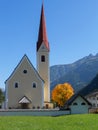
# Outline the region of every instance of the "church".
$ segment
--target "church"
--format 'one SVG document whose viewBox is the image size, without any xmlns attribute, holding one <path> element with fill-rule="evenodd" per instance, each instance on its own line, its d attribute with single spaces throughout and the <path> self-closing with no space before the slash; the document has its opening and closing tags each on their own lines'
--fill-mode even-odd
<svg viewBox="0 0 98 130">
<path fill-rule="evenodd" d="M 37 109 L 45 107 L 45 108 L 49 108 L 51 107 L 50 98 L 50 79 L 49 60 L 49 53 L 50 51 L 49 44 L 46 31 L 46 24 L 45 20 L 44 9 L 43 4 L 42 4 L 40 20 L 39 30 L 38 35 L 38 39 L 36 45 L 36 51 L 37 65 L 37 69 L 35 69 L 33 65 L 27 56 L 28 55 L 24 55 L 22 59 L 21 59 L 19 63 L 5 82 L 5 88 L 6 92 L 5 97 L 5 108 L 8 109 Z"/>
</svg>

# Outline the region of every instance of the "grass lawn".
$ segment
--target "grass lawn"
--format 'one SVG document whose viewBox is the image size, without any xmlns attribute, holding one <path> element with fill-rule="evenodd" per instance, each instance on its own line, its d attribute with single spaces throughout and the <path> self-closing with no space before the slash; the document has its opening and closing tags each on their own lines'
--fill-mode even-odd
<svg viewBox="0 0 98 130">
<path fill-rule="evenodd" d="M 85 115 L 69 115 L 58 117 L 41 117 L 25 116 L 0 116 L 0 130 L 97 130 L 98 128 L 98 115 L 96 114 L 87 114 Z"/>
</svg>

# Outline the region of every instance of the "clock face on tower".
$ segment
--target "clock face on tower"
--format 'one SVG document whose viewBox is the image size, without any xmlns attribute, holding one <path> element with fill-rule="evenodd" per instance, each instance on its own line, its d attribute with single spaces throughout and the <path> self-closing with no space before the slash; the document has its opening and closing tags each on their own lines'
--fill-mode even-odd
<svg viewBox="0 0 98 130">
<path fill-rule="evenodd" d="M 43 42 L 40 49 L 43 51 L 46 51 L 47 49 L 45 45 L 44 44 Z"/>
<path fill-rule="evenodd" d="M 42 47 L 43 51 L 45 48 L 43 45 Z"/>
</svg>

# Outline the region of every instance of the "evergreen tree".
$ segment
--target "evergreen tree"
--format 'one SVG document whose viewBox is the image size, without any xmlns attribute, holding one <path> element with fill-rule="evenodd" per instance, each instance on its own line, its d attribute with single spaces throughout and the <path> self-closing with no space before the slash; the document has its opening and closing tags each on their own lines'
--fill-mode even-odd
<svg viewBox="0 0 98 130">
<path fill-rule="evenodd" d="M 0 91 L 0 103 L 1 105 L 4 100 L 5 99 L 4 94 L 1 88 Z"/>
</svg>

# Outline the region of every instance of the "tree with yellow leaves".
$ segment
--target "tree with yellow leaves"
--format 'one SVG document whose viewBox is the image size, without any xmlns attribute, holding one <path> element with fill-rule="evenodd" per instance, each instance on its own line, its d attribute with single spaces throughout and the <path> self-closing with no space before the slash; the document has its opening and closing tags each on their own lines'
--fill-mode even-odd
<svg viewBox="0 0 98 130">
<path fill-rule="evenodd" d="M 53 89 L 52 94 L 52 100 L 57 103 L 60 107 L 64 106 L 65 102 L 74 94 L 74 91 L 72 87 L 69 83 L 65 83 L 63 84 L 59 84 Z"/>
</svg>

